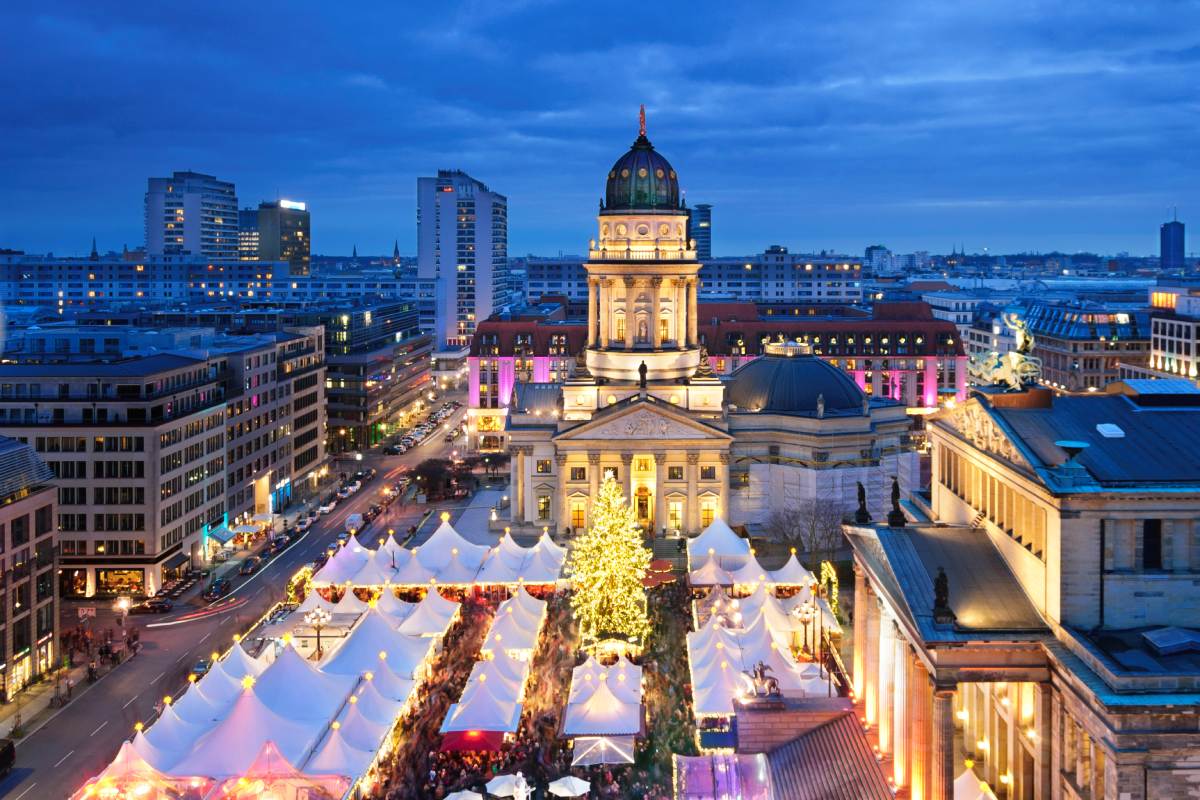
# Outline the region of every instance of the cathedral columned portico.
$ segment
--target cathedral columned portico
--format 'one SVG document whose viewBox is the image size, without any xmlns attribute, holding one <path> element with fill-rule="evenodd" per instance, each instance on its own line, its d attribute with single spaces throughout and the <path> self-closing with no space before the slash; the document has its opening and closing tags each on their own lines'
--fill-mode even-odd
<svg viewBox="0 0 1200 800">
<path fill-rule="evenodd" d="M 688 212 L 674 167 L 650 144 L 643 119 L 636 141 L 610 168 L 587 263 L 588 291 L 586 336 L 571 348 L 581 353 L 572 374 L 513 381 L 515 370 L 496 383 L 508 413 L 487 417 L 502 425 L 512 459 L 511 522 L 516 527 L 543 528 L 569 535 L 590 525 L 590 503 L 606 473 L 615 475 L 643 527 L 658 534 L 696 534 L 718 517 L 734 523 L 761 524 L 780 502 L 800 502 L 820 491 L 850 504 L 858 482 L 872 488 L 871 497 L 884 497 L 883 486 L 897 476 L 905 487 L 917 480 L 917 461 L 907 434 L 909 423 L 901 404 L 867 397 L 846 374 L 797 343 L 779 345 L 724 380 L 713 374 L 698 332 L 699 261 L 687 234 Z M 561 349 L 567 337 L 551 335 Z M 519 332 L 524 343 L 532 334 Z"/>
</svg>

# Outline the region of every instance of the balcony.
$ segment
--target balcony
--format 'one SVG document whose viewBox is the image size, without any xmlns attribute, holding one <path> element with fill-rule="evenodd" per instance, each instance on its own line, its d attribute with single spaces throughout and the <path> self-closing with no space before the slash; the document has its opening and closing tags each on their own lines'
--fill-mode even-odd
<svg viewBox="0 0 1200 800">
<path fill-rule="evenodd" d="M 665 261 L 676 262 L 697 260 L 696 251 L 675 248 L 667 249 L 623 249 L 589 250 L 589 261 Z"/>
</svg>

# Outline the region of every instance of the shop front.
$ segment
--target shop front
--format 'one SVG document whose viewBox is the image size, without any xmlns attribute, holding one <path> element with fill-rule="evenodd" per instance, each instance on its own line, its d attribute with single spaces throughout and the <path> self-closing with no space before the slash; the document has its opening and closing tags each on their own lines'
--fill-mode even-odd
<svg viewBox="0 0 1200 800">
<path fill-rule="evenodd" d="M 101 568 L 96 570 L 96 595 L 114 595 L 141 596 L 145 595 L 147 590 L 145 570 L 141 568 Z"/>
<path fill-rule="evenodd" d="M 60 597 L 67 599 L 74 598 L 83 598 L 88 596 L 88 569 L 84 567 L 63 566 L 60 571 Z"/>
</svg>

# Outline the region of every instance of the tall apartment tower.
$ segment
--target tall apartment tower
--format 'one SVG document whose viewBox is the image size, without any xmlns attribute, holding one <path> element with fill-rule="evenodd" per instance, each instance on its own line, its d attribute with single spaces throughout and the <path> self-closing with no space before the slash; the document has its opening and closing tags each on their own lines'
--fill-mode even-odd
<svg viewBox="0 0 1200 800">
<path fill-rule="evenodd" d="M 712 208 L 711 204 L 697 204 L 691 208 L 689 216 L 689 229 L 688 238 L 695 241 L 695 249 L 698 259 L 705 260 L 712 258 L 711 234 Z"/>
<path fill-rule="evenodd" d="M 239 213 L 239 255 L 241 260 L 286 261 L 289 265 L 289 274 L 305 276 L 310 273 L 311 255 L 311 236 L 310 215 L 305 203 L 291 200 L 280 200 L 275 202 L 264 202 L 256 209 L 242 209 Z"/>
<path fill-rule="evenodd" d="M 1185 265 L 1185 224 L 1174 219 L 1160 225 L 1160 264 L 1162 269 L 1182 269 Z"/>
<path fill-rule="evenodd" d="M 230 261 L 238 259 L 238 210 L 234 183 L 219 180 L 213 176 L 186 171 L 176 172 L 169 178 L 149 178 L 145 201 L 145 238 L 147 255 L 191 255 L 203 260 Z"/>
<path fill-rule="evenodd" d="M 438 350 L 456 350 L 468 347 L 477 323 L 510 302 L 507 260 L 507 199 L 460 170 L 439 170 L 437 176 L 418 178 L 418 279 L 436 282 L 433 337 Z"/>
</svg>

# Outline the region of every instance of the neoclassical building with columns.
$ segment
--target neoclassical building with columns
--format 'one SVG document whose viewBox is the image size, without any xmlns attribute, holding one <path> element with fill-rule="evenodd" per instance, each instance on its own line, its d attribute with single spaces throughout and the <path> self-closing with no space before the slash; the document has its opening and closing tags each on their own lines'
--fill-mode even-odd
<svg viewBox="0 0 1200 800">
<path fill-rule="evenodd" d="M 1039 387 L 1016 393 L 985 391 L 931 418 L 932 480 L 928 490 L 911 494 L 906 527 L 847 526 L 856 568 L 852 673 L 857 707 L 900 790 L 915 800 L 949 800 L 968 769 L 1000 798 L 1071 800 L 1150 800 L 1199 796 L 1200 788 L 1200 474 L 1200 390 L 1174 381 L 1127 381 L 1087 396 L 1057 396 Z"/>
<path fill-rule="evenodd" d="M 699 262 L 692 242 L 686 240 L 687 218 L 674 168 L 652 147 L 643 127 L 632 147 L 610 169 L 587 264 L 589 294 L 583 355 L 551 381 L 548 369 L 531 381 L 501 381 L 511 396 L 502 414 L 488 417 L 490 427 L 502 428 L 512 460 L 511 525 L 578 531 L 589 525 L 589 505 L 605 473 L 613 473 L 647 529 L 696 533 L 717 517 L 744 523 L 760 523 L 778 501 L 814 499 L 820 492 L 839 505 L 851 506 L 858 481 L 881 491 L 897 475 L 905 487 L 914 486 L 919 472 L 904 405 L 892 399 L 868 397 L 852 378 L 799 343 L 780 343 L 724 380 L 713 373 L 698 336 Z M 566 351 L 572 343 L 565 332 L 557 342 L 553 326 L 545 326 L 549 349 Z"/>
</svg>

